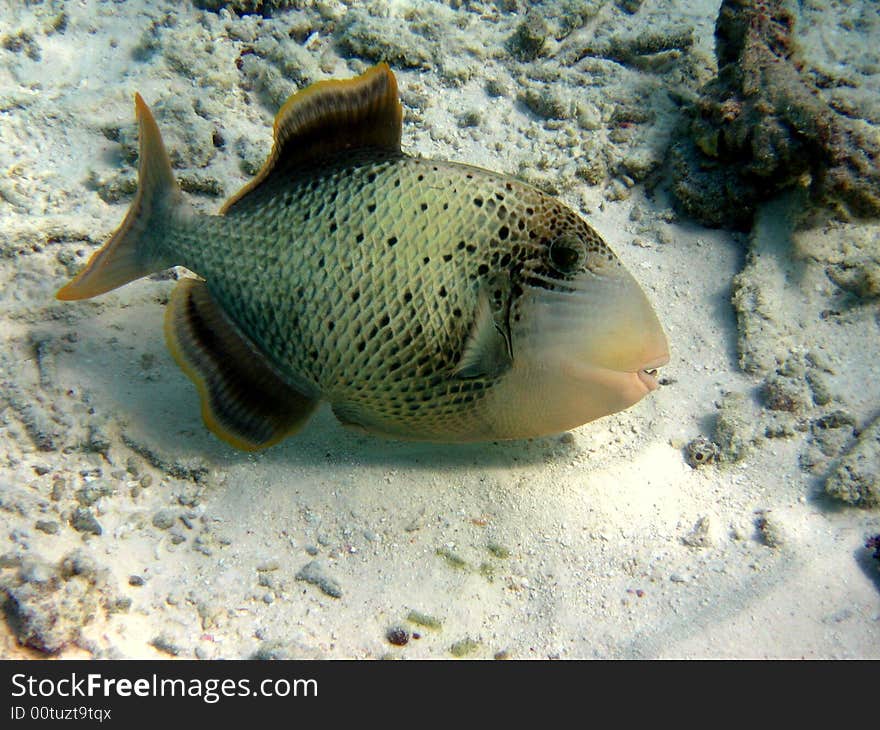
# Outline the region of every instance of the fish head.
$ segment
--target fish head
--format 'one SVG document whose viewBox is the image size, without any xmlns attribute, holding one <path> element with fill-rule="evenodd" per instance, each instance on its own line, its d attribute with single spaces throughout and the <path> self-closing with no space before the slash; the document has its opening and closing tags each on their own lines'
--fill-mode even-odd
<svg viewBox="0 0 880 730">
<path fill-rule="evenodd" d="M 550 417 L 564 429 L 627 408 L 659 386 L 655 370 L 670 360 L 666 336 L 656 314 L 639 284 L 597 233 L 580 218 L 571 214 L 563 229 L 540 236 L 521 270 L 517 297 L 510 309 L 511 336 L 515 367 L 540 396 Z"/>
</svg>

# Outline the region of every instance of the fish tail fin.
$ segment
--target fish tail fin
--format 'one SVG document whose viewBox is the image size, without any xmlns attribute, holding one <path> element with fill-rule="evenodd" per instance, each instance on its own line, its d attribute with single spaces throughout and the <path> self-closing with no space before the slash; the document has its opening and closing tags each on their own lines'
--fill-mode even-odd
<svg viewBox="0 0 880 730">
<path fill-rule="evenodd" d="M 55 294 L 59 300 L 76 300 L 90 298 L 172 265 L 162 254 L 162 239 L 166 236 L 169 222 L 175 209 L 185 205 L 158 127 L 152 114 L 140 94 L 135 94 L 136 115 L 139 125 L 139 155 L 138 188 L 135 198 L 123 222 L 103 247 L 93 254 L 85 268 Z"/>
</svg>

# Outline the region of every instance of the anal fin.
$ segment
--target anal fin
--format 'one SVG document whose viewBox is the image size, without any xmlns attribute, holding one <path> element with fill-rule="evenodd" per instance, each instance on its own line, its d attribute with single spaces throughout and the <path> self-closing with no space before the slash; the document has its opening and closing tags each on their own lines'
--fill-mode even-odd
<svg viewBox="0 0 880 730">
<path fill-rule="evenodd" d="M 174 290 L 166 310 L 165 331 L 167 344 L 176 361 L 198 388 L 204 422 L 214 434 L 236 448 L 252 451 L 266 448 L 301 429 L 319 402 L 302 394 L 283 379 L 266 359 L 244 335 L 213 299 L 205 282 L 194 279 L 182 279 Z"/>
</svg>

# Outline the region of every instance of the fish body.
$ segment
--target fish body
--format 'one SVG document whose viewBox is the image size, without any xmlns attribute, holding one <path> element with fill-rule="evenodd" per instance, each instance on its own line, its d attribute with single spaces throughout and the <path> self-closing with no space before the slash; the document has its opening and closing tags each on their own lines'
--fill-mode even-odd
<svg viewBox="0 0 880 730">
<path fill-rule="evenodd" d="M 165 324 L 170 351 L 200 390 L 204 420 L 217 435 L 244 449 L 264 448 L 300 428 L 320 400 L 328 401 L 342 422 L 394 438 L 458 441 L 522 438 L 561 431 L 633 404 L 657 385 L 650 371 L 669 359 L 663 330 L 641 289 L 597 233 L 584 220 L 555 199 L 515 179 L 463 164 L 410 157 L 399 150 L 401 114 L 394 75 L 382 64 L 354 80 L 320 83 L 292 97 L 276 117 L 274 149 L 261 173 L 215 216 L 199 215 L 186 205 L 173 179 L 155 122 L 138 96 L 141 142 L 140 189 L 126 221 L 77 278 L 58 293 L 61 299 L 91 296 L 168 265 L 183 265 L 203 279 L 183 279 L 172 296 Z"/>
</svg>

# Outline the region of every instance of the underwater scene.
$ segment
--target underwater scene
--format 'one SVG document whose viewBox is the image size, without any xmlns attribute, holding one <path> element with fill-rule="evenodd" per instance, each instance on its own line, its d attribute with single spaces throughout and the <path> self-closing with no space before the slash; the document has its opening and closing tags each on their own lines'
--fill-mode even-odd
<svg viewBox="0 0 880 730">
<path fill-rule="evenodd" d="M 358 2 L 351 0 L 0 0 L 0 658 L 416 659 L 880 658 L 880 46 L 880 4 L 871 0 L 402 0 Z"/>
</svg>

